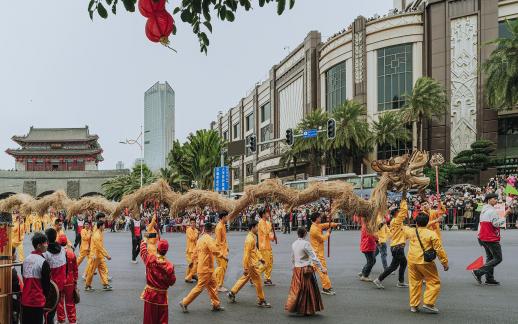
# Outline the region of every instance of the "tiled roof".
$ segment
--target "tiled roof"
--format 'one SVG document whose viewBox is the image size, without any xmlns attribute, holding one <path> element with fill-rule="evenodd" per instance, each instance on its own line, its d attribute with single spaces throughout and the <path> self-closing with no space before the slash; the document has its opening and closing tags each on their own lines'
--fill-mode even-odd
<svg viewBox="0 0 518 324">
<path fill-rule="evenodd" d="M 103 149 L 97 149 L 75 150 L 61 149 L 45 150 L 23 149 L 7 149 L 6 152 L 7 153 L 14 156 L 20 156 L 43 155 L 88 155 L 101 154 Z"/>
<path fill-rule="evenodd" d="M 13 136 L 13 140 L 17 142 L 58 142 L 85 141 L 98 140 L 98 135 L 90 135 L 88 126 L 81 128 L 35 128 L 31 126 L 28 134 L 23 136 Z"/>
</svg>

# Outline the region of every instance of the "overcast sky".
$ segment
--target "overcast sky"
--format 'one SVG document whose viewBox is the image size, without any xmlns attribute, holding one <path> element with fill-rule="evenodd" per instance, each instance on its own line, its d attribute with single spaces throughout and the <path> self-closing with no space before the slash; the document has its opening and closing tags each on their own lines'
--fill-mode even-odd
<svg viewBox="0 0 518 324">
<path fill-rule="evenodd" d="M 0 11 L 0 107 L 1 111 L 0 142 L 0 169 L 14 168 L 14 159 L 3 152 L 8 148 L 17 148 L 10 136 L 27 134 L 29 127 L 81 127 L 88 124 L 91 132 L 99 135 L 105 161 L 101 165 L 101 169 L 114 169 L 117 161 L 122 160 L 126 167 L 132 166 L 139 154 L 138 147 L 118 144 L 120 140 L 136 137 L 143 122 L 143 92 L 157 81 L 168 81 L 176 92 L 176 137 L 183 141 L 189 133 L 200 128 L 207 128 L 219 110 L 225 110 L 234 105 L 251 90 L 256 82 L 266 79 L 271 66 L 277 63 L 299 44 L 310 30 L 319 30 L 325 39 L 347 26 L 359 15 L 385 14 L 392 6 L 393 0 L 297 0 L 294 9 L 277 17 L 274 4 L 248 12 L 240 11 L 233 23 L 214 23 L 207 57 L 200 53 L 197 40 L 190 28 L 177 17 L 177 35 L 171 38 L 172 46 L 178 50 L 178 54 L 147 40 L 144 32 L 145 18 L 138 13 L 126 13 L 121 4 L 118 16 L 110 16 L 107 21 L 97 17 L 91 22 L 87 12 L 87 0 L 67 0 L 53 1 L 27 0 L 11 2 Z M 173 5 L 180 0 L 169 0 L 168 9 L 172 11 Z"/>
</svg>

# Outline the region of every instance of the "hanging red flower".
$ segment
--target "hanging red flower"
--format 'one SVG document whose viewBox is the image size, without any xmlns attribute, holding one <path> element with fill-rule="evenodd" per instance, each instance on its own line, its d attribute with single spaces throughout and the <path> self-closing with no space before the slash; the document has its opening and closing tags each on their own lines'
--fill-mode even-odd
<svg viewBox="0 0 518 324">
<path fill-rule="evenodd" d="M 139 0 L 138 6 L 140 12 L 143 16 L 147 18 L 151 18 L 155 16 L 156 13 L 165 11 L 165 8 L 166 0 L 160 0 L 156 2 L 153 0 Z"/>
<path fill-rule="evenodd" d="M 168 36 L 172 33 L 174 26 L 174 18 L 166 11 L 157 13 L 154 18 L 148 18 L 145 29 L 147 38 L 153 42 L 159 42 L 165 45 L 169 44 Z"/>
</svg>

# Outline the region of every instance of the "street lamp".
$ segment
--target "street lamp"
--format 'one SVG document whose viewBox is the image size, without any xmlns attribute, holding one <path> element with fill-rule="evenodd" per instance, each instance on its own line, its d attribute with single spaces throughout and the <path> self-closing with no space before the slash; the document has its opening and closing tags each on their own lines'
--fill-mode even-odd
<svg viewBox="0 0 518 324">
<path fill-rule="evenodd" d="M 143 183 L 143 133 L 142 124 L 140 127 L 140 133 L 136 139 L 127 139 L 124 141 L 119 141 L 120 144 L 126 144 L 133 145 L 135 144 L 139 146 L 140 150 L 140 186 L 142 189 Z"/>
</svg>

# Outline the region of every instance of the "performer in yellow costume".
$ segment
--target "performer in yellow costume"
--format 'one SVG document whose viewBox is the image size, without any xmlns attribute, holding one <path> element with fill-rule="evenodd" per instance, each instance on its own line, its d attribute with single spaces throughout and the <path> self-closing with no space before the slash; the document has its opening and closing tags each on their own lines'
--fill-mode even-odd
<svg viewBox="0 0 518 324">
<path fill-rule="evenodd" d="M 441 228 L 440 225 L 445 214 L 446 210 L 440 200 L 438 206 L 439 206 L 436 210 L 432 209 L 429 202 L 427 201 L 426 201 L 422 203 L 422 211 L 429 216 L 429 220 L 430 220 L 427 226 L 430 230 L 434 231 L 442 242 Z"/>
<path fill-rule="evenodd" d="M 271 275 L 273 267 L 273 253 L 271 243 L 274 239 L 272 228 L 272 224 L 268 221 L 269 213 L 264 208 L 260 208 L 258 212 L 261 219 L 258 224 L 258 231 L 259 251 L 264 262 L 264 282 L 265 286 L 273 286 Z"/>
<path fill-rule="evenodd" d="M 271 308 L 270 304 L 266 302 L 261 279 L 259 263 L 263 263 L 265 261 L 261 259 L 261 254 L 258 253 L 257 246 L 256 236 L 258 233 L 258 223 L 252 220 L 249 224 L 249 232 L 245 240 L 243 258 L 242 262 L 243 268 L 243 274 L 237 281 L 228 294 L 228 297 L 231 303 L 235 303 L 235 299 L 237 294 L 249 280 L 255 285 L 258 302 L 257 305 L 264 308 Z"/>
<path fill-rule="evenodd" d="M 91 226 L 90 228 L 90 223 L 86 222 L 85 222 L 81 231 L 81 242 L 80 247 L 79 256 L 77 260 L 78 266 L 80 265 L 85 258 L 89 256 L 90 250 L 90 244 L 92 233 Z"/>
<path fill-rule="evenodd" d="M 407 217 L 408 213 L 407 201 L 402 199 L 399 211 L 395 219 L 391 223 L 391 230 L 396 231 L 401 228 L 406 239 L 410 241 L 408 253 L 409 300 L 411 312 L 418 312 L 421 304 L 422 292 L 424 282 L 425 287 L 423 303 L 422 307 L 428 312 L 435 313 L 439 312 L 436 306 L 436 302 L 438 298 L 441 286 L 440 280 L 436 265 L 434 261 L 425 261 L 424 255 L 424 251 L 435 250 L 437 256 L 445 271 L 449 269 L 447 256 L 440 239 L 435 232 L 427 228 L 429 220 L 429 215 L 425 213 L 419 213 L 416 219 L 416 228 L 409 227 L 403 225 L 403 221 Z"/>
<path fill-rule="evenodd" d="M 199 296 L 204 289 L 206 289 L 211 301 L 213 311 L 220 311 L 225 309 L 220 305 L 220 301 L 217 292 L 216 282 L 214 278 L 214 258 L 220 255 L 220 253 L 215 241 L 210 235 L 213 231 L 213 224 L 208 222 L 205 225 L 205 232 L 198 241 L 196 246 L 198 261 L 197 271 L 198 279 L 197 284 L 183 300 L 179 304 L 183 312 L 187 314 L 188 310 L 187 307 L 192 303 L 195 298 Z"/>
<path fill-rule="evenodd" d="M 228 264 L 228 252 L 229 252 L 226 234 L 226 230 L 227 218 L 228 213 L 224 212 L 219 214 L 219 221 L 215 228 L 216 244 L 220 251 L 220 255 L 216 259 L 218 265 L 215 271 L 215 276 L 218 289 L 218 292 L 227 292 L 228 290 L 223 286 L 224 282 L 224 279 Z"/>
<path fill-rule="evenodd" d="M 193 218 L 191 218 L 189 227 L 187 227 L 186 232 L 186 249 L 185 253 L 187 264 L 186 272 L 185 277 L 185 282 L 192 283 L 193 279 L 196 275 L 197 267 L 197 263 L 195 263 L 196 258 L 195 255 L 195 251 L 197 240 L 198 240 L 199 232 L 196 228 L 196 220 Z"/>
<path fill-rule="evenodd" d="M 329 231 L 324 234 L 323 231 L 331 228 L 335 228 L 340 225 L 337 223 L 322 223 L 320 213 L 316 212 L 311 215 L 311 219 L 312 223 L 310 230 L 310 243 L 324 269 L 328 269 L 326 260 L 325 255 L 325 250 L 324 245 L 325 241 L 329 239 L 330 233 Z M 329 295 L 335 295 L 336 293 L 333 289 L 328 273 L 323 273 L 320 269 L 316 268 L 317 271 L 321 280 L 322 286 L 322 293 Z"/>
<path fill-rule="evenodd" d="M 23 243 L 25 235 L 27 231 L 26 225 L 21 215 L 18 211 L 14 211 L 12 215 L 13 217 L 13 222 L 11 230 L 12 236 L 12 247 L 16 249 L 16 253 L 18 258 L 18 261 L 23 262 L 24 260 L 24 254 Z"/>
<path fill-rule="evenodd" d="M 104 246 L 103 231 L 104 233 L 104 221 L 97 221 L 97 226 L 94 230 L 91 240 L 90 255 L 89 265 L 86 271 L 86 282 L 85 291 L 93 291 L 93 288 L 91 287 L 93 276 L 96 269 L 99 274 L 101 282 L 103 285 L 103 290 L 109 291 L 113 289 L 108 282 L 108 270 L 105 259 L 111 260 L 111 258 Z"/>
</svg>

